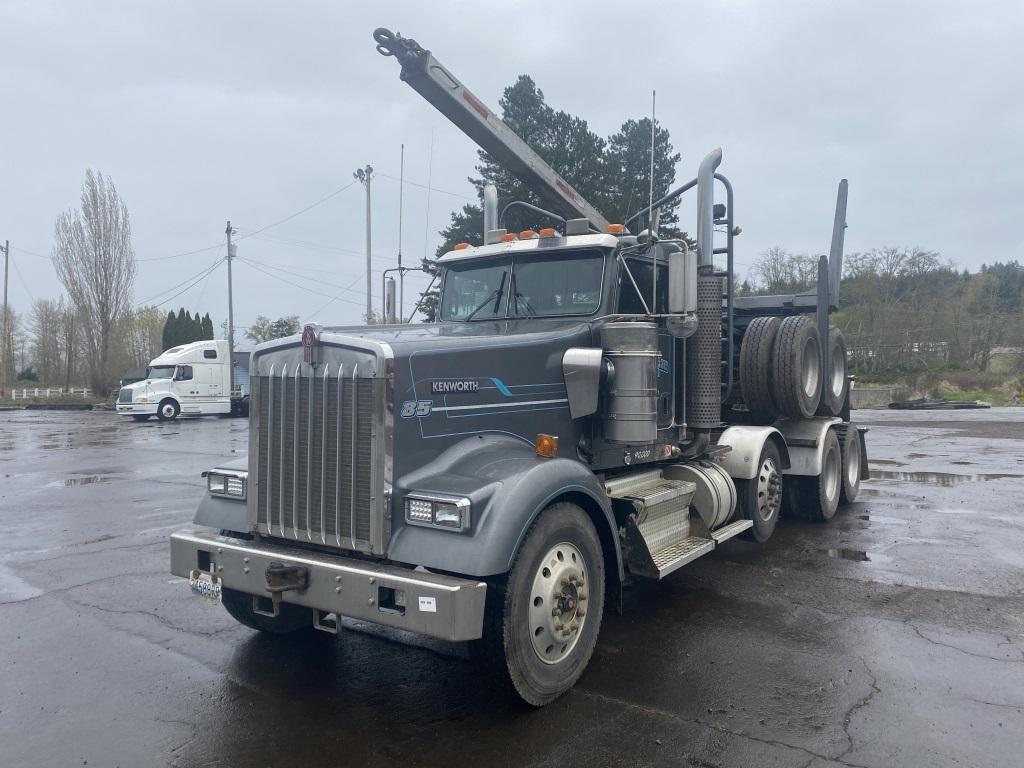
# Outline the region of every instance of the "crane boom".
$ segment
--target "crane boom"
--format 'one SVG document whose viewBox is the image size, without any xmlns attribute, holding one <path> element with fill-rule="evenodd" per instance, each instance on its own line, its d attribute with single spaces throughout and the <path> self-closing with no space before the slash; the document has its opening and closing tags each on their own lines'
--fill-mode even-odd
<svg viewBox="0 0 1024 768">
<path fill-rule="evenodd" d="M 602 233 L 607 230 L 608 222 L 600 212 L 583 197 L 500 119 L 475 96 L 430 53 L 412 39 L 402 37 L 384 28 L 378 28 L 373 35 L 381 55 L 396 57 L 401 65 L 401 79 L 407 83 L 498 162 L 535 191 L 553 211 L 567 218 L 585 218 Z"/>
</svg>

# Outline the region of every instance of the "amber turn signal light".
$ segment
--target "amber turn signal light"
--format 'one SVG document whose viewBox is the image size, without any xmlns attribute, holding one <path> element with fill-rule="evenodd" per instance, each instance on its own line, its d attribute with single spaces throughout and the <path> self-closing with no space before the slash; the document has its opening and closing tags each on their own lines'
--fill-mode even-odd
<svg viewBox="0 0 1024 768">
<path fill-rule="evenodd" d="M 536 454 L 540 456 L 549 458 L 553 457 L 557 454 L 558 442 L 558 437 L 545 434 L 539 434 L 536 436 L 535 449 Z"/>
</svg>

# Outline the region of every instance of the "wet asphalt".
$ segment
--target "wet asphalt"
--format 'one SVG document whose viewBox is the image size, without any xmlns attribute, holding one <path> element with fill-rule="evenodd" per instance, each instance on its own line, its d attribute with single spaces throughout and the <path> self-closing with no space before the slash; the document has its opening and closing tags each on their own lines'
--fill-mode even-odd
<svg viewBox="0 0 1024 768">
<path fill-rule="evenodd" d="M 703 766 L 1022 766 L 1024 757 L 1024 408 L 983 411 L 910 413 L 854 412 L 868 433 L 872 472 L 859 500 L 827 525 L 784 521 L 766 546 L 734 540 L 659 584 L 638 583 L 627 589 L 624 613 L 607 616 L 591 666 L 573 692 L 537 712 L 494 698 L 465 657 L 465 649 L 348 621 L 342 636 L 265 638 L 236 624 L 221 608 L 191 597 L 184 581 L 169 575 L 167 535 L 189 522 L 204 487 L 199 473 L 223 458 L 246 451 L 246 422 L 222 419 L 136 424 L 109 414 L 0 411 L 0 766 L 307 766 L 318 765 Z"/>
</svg>

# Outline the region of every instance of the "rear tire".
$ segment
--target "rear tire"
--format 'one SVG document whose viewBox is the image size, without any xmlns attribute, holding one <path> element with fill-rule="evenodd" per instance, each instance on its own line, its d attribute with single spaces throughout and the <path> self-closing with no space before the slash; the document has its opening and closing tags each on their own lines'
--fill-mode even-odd
<svg viewBox="0 0 1024 768">
<path fill-rule="evenodd" d="M 230 615 L 240 623 L 252 629 L 271 634 L 287 634 L 313 628 L 311 609 L 282 602 L 279 607 L 279 615 L 275 617 L 264 616 L 253 611 L 253 596 L 247 593 L 225 588 L 222 592 L 222 603 Z"/>
<path fill-rule="evenodd" d="M 157 416 L 160 421 L 172 421 L 177 418 L 180 412 L 180 408 L 177 402 L 169 397 L 160 402 L 157 412 Z"/>
<path fill-rule="evenodd" d="M 753 522 L 753 527 L 744 532 L 743 536 L 758 543 L 762 543 L 768 540 L 774 531 L 780 514 L 783 495 L 783 480 L 781 459 L 778 448 L 771 439 L 765 443 L 758 460 L 758 475 L 752 479 L 735 481 L 738 497 L 738 505 L 740 516 Z"/>
<path fill-rule="evenodd" d="M 814 322 L 805 316 L 791 316 L 783 320 L 778 332 L 773 352 L 772 383 L 775 404 L 783 415 L 798 418 L 809 418 L 815 415 L 820 402 L 822 390 L 822 377 L 820 367 L 820 338 Z"/>
<path fill-rule="evenodd" d="M 756 424 L 767 424 L 773 422 L 778 412 L 772 396 L 771 374 L 772 370 L 772 355 L 776 337 L 781 323 L 777 317 L 756 317 L 748 326 L 741 342 L 739 369 L 740 384 L 744 401 L 750 413 L 750 422 Z"/>
<path fill-rule="evenodd" d="M 851 504 L 859 494 L 861 479 L 862 459 L 861 442 L 863 438 L 855 424 L 849 423 L 846 427 L 841 444 L 842 462 L 842 476 L 841 499 L 844 504 Z"/>
<path fill-rule="evenodd" d="M 839 441 L 833 428 L 825 433 L 821 474 L 817 476 L 791 476 L 787 478 L 786 493 L 784 499 L 787 511 L 791 514 L 820 522 L 827 522 L 835 516 L 839 504 L 842 484 L 842 461 Z"/>
<path fill-rule="evenodd" d="M 838 416 L 842 414 L 848 396 L 849 382 L 847 375 L 847 352 L 844 338 L 839 328 L 831 327 L 829 334 L 828 342 L 829 352 L 829 368 L 824 377 L 821 399 L 817 412 L 821 416 Z"/>
<path fill-rule="evenodd" d="M 570 689 L 583 673 L 595 648 L 603 613 L 605 566 L 600 540 L 591 520 L 581 508 L 572 503 L 556 503 L 545 510 L 530 527 L 507 578 L 489 587 L 482 639 L 470 644 L 473 655 L 496 686 L 537 708 L 550 703 Z"/>
</svg>

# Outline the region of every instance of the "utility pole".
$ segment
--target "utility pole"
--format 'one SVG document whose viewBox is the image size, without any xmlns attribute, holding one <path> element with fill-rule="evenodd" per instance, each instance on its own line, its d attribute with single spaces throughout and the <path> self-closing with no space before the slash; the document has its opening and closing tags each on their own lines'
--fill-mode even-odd
<svg viewBox="0 0 1024 768">
<path fill-rule="evenodd" d="M 399 201 L 399 211 L 398 252 L 397 257 L 399 276 L 399 287 L 397 313 L 397 318 L 401 319 L 404 315 L 404 276 L 405 272 L 402 268 L 402 227 L 403 205 L 404 181 L 404 144 L 402 142 L 400 156 L 400 178 Z"/>
<path fill-rule="evenodd" d="M 9 242 L 5 240 L 4 253 L 5 258 L 4 269 L 3 318 L 3 337 L 0 341 L 0 397 L 6 397 L 7 369 L 9 364 L 10 346 L 10 326 L 8 311 L 8 283 L 9 253 L 10 249 Z"/>
<path fill-rule="evenodd" d="M 353 176 L 364 185 L 366 192 L 366 315 L 365 319 L 368 324 L 373 316 L 372 299 L 372 269 L 371 246 L 371 184 L 373 169 L 368 163 L 364 169 L 360 168 L 354 172 Z"/>
<path fill-rule="evenodd" d="M 234 246 L 231 239 L 235 231 L 232 227 L 230 221 L 227 221 L 226 229 L 227 247 L 228 298 L 228 331 L 229 355 L 229 398 L 234 390 L 234 362 L 233 358 L 234 346 L 233 305 L 232 282 L 232 259 L 234 255 Z"/>
</svg>

